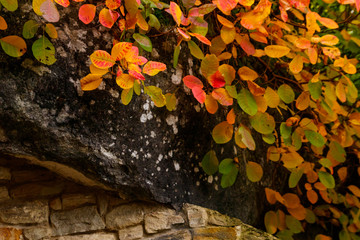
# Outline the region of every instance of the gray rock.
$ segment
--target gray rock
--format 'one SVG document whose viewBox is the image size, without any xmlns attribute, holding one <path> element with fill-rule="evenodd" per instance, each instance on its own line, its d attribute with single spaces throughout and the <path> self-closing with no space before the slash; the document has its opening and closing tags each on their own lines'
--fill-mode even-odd
<svg viewBox="0 0 360 240">
<path fill-rule="evenodd" d="M 143 226 L 141 225 L 136 225 L 138 226 L 129 227 L 121 230 L 120 229 L 118 233 L 119 235 L 119 240 L 131 240 L 140 239 L 142 238 L 144 233 L 143 232 Z"/>
<path fill-rule="evenodd" d="M 196 227 L 203 227 L 207 225 L 208 217 L 206 209 L 202 208 L 201 207 L 189 204 L 186 204 L 184 208 L 188 218 L 189 226 L 193 228 Z"/>
<path fill-rule="evenodd" d="M 33 227 L 35 228 L 24 229 L 23 233 L 26 239 L 31 240 L 39 240 L 45 238 L 51 237 L 53 233 L 53 232 L 52 228 L 48 227 Z"/>
<path fill-rule="evenodd" d="M 50 219 L 51 223 L 54 227 L 54 235 L 58 236 L 60 235 L 64 235 L 84 232 L 96 230 L 100 230 L 105 228 L 105 224 L 96 209 L 96 206 L 90 206 L 88 207 L 84 207 L 66 211 L 54 212 L 51 214 Z"/>
<path fill-rule="evenodd" d="M 145 215 L 145 229 L 147 233 L 154 233 L 171 228 L 173 224 L 181 224 L 185 222 L 182 216 L 178 214 L 174 210 L 170 209 L 165 209 L 164 207 L 164 209 L 150 213 Z"/>
<path fill-rule="evenodd" d="M 15 201 L 5 204 L 5 203 L 0 205 L 0 220 L 5 223 L 12 224 L 35 224 L 44 223 L 48 221 L 49 212 L 48 205 L 47 201 L 41 201 L 37 200 L 35 201 L 29 201 L 23 202 Z"/>
<path fill-rule="evenodd" d="M 119 206 L 110 211 L 106 216 L 106 224 L 107 228 L 112 229 L 119 229 L 134 225 L 141 223 L 144 219 L 143 205 L 141 204 L 134 203 L 132 204 Z"/>
</svg>

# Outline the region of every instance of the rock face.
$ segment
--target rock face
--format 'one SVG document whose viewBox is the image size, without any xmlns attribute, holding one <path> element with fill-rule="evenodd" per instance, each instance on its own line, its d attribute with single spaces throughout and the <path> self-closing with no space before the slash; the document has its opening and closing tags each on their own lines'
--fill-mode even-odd
<svg viewBox="0 0 360 240">
<path fill-rule="evenodd" d="M 0 153 L 29 159 L 33 163 L 41 165 L 80 181 L 121 192 L 127 196 L 143 199 L 152 199 L 162 203 L 169 203 L 178 208 L 184 203 L 198 204 L 239 218 L 247 223 L 255 225 L 259 222 L 265 199 L 263 191 L 260 186 L 273 184 L 272 168 L 265 169 L 264 181 L 258 184 L 250 183 L 246 178 L 245 169 L 243 165 L 237 181 L 233 187 L 226 189 L 220 188 L 220 175 L 208 178 L 199 167 L 199 163 L 212 144 L 210 131 L 219 120 L 223 121 L 225 110 L 221 110 L 217 118 L 206 113 L 187 92 L 180 81 L 182 75 L 188 74 L 190 66 L 194 61 L 184 53 L 178 69 L 173 69 L 171 61 L 172 52 L 165 49 L 164 42 L 170 44 L 176 40 L 174 34 L 152 39 L 154 47 L 159 54 L 145 55 L 149 59 L 166 63 L 167 70 L 146 81 L 160 86 L 166 92 L 176 92 L 178 103 L 176 110 L 171 113 L 164 108 L 155 108 L 150 99 L 144 95 L 136 96 L 127 107 L 122 104 L 120 98 L 121 90 L 115 83 L 115 79 L 105 79 L 99 90 L 84 93 L 80 88 L 80 79 L 89 73 L 89 55 L 96 49 L 103 49 L 109 51 L 111 39 L 109 31 L 102 29 L 98 30 L 96 22 L 86 26 L 77 20 L 76 8 L 66 8 L 61 11 L 62 20 L 55 24 L 60 38 L 51 41 L 55 44 L 57 62 L 51 66 L 45 66 L 35 61 L 31 53 L 31 40 L 29 40 L 28 51 L 23 57 L 17 59 L 8 57 L 1 51 L 0 56 Z M 23 14 L 12 15 L 6 12 L 5 16 L 19 26 L 35 15 L 25 10 L 30 6 L 24 5 L 20 7 Z M 261 151 L 253 153 L 244 152 L 239 155 L 259 162 L 266 162 L 265 153 Z M 219 153 L 223 147 L 223 153 L 218 158 L 234 157 L 233 146 L 214 146 Z M 21 34 L 20 29 L 9 29 L 9 34 Z M 28 194 L 24 188 L 13 194 L 22 195 Z M 6 193 L 1 193 L 1 198 L 7 198 Z M 195 62 L 194 72 L 198 69 Z"/>
</svg>

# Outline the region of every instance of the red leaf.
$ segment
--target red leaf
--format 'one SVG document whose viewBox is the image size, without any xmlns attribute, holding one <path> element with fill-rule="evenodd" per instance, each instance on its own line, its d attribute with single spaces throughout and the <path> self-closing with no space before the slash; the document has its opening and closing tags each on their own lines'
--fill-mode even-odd
<svg viewBox="0 0 360 240">
<path fill-rule="evenodd" d="M 221 73 L 219 72 L 221 71 L 217 71 L 209 77 L 208 80 L 211 86 L 213 86 L 215 88 L 219 88 L 224 86 L 225 84 L 225 80 Z"/>
<path fill-rule="evenodd" d="M 208 45 L 211 46 L 211 43 L 207 38 L 200 34 L 196 33 L 189 33 L 193 36 L 196 37 L 199 41 L 203 42 L 203 43 Z"/>
<path fill-rule="evenodd" d="M 178 26 L 180 26 L 181 20 L 181 16 L 183 15 L 181 10 L 179 6 L 174 2 L 170 2 L 170 12 Z"/>
<path fill-rule="evenodd" d="M 252 55 L 256 53 L 255 48 L 251 42 L 250 41 L 249 37 L 246 35 L 241 35 L 237 34 L 236 36 L 236 40 L 241 47 L 247 54 L 248 55 Z"/>
<path fill-rule="evenodd" d="M 120 15 L 119 14 L 119 13 L 112 11 L 106 8 L 103 8 L 100 12 L 99 16 L 99 20 L 100 22 L 104 27 L 111 28 Z"/>
<path fill-rule="evenodd" d="M 198 87 L 194 87 L 193 89 L 192 87 L 192 92 L 194 96 L 200 103 L 204 103 L 206 98 L 206 94 L 202 88 Z"/>
<path fill-rule="evenodd" d="M 92 4 L 85 4 L 80 7 L 78 15 L 80 20 L 85 24 L 88 24 L 94 19 L 96 11 L 96 6 Z"/>
<path fill-rule="evenodd" d="M 201 80 L 194 76 L 190 75 L 183 77 L 183 79 L 184 83 L 187 87 L 191 89 L 195 87 L 203 88 L 203 82 L 202 84 Z"/>
<path fill-rule="evenodd" d="M 56 4 L 57 2 L 58 4 L 63 6 L 64 7 L 68 7 L 70 4 L 69 0 L 55 0 Z"/>
</svg>

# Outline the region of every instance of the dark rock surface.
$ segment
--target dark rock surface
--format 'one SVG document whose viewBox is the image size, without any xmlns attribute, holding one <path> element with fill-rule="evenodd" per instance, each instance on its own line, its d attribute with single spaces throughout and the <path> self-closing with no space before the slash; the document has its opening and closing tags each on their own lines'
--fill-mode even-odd
<svg viewBox="0 0 360 240">
<path fill-rule="evenodd" d="M 169 203 L 176 207 L 186 202 L 205 206 L 239 218 L 245 222 L 254 225 L 259 225 L 265 202 L 264 193 L 261 187 L 273 184 L 273 169 L 266 167 L 264 175 L 264 180 L 256 185 L 247 181 L 244 166 L 245 161 L 241 160 L 242 171 L 233 187 L 226 189 L 220 188 L 220 176 L 209 177 L 204 174 L 199 164 L 203 156 L 213 146 L 219 153 L 219 160 L 235 156 L 232 144 L 221 146 L 212 143 L 210 132 L 219 120 L 225 119 L 226 110 L 220 110 L 216 117 L 207 114 L 183 86 L 180 81 L 182 76 L 189 74 L 190 65 L 197 63 L 187 56 L 187 52 L 182 53 L 180 63 L 183 67 L 176 70 L 171 67 L 172 50 L 166 50 L 175 40 L 175 36 L 171 34 L 151 39 L 158 54 L 146 55 L 148 59 L 167 63 L 167 70 L 145 81 L 160 86 L 164 92 L 176 92 L 178 100 L 177 109 L 172 112 L 153 106 L 150 99 L 145 95 L 135 96 L 128 106 L 122 105 L 120 98 L 121 90 L 115 83 L 115 79 L 105 79 L 99 90 L 88 92 L 81 92 L 79 80 L 89 73 L 89 55 L 96 49 L 108 50 L 112 47 L 110 31 L 104 29 L 94 22 L 87 26 L 78 21 L 76 10 L 68 8 L 61 11 L 62 20 L 55 24 L 59 33 L 59 38 L 51 41 L 55 44 L 57 62 L 49 67 L 36 62 L 31 53 L 31 43 L 35 40 L 27 40 L 28 52 L 21 58 L 10 58 L 0 51 L 0 153 L 32 156 L 43 161 L 52 161 L 66 165 L 101 183 L 110 188 L 138 198 L 148 198 L 164 203 Z M 41 22 L 42 19 L 27 11 L 30 5 L 24 5 L 14 13 L 6 13 L 4 17 L 20 26 L 32 17 Z M 265 147 L 258 144 L 256 153 L 237 149 L 237 155 L 262 163 L 266 162 Z M 21 35 L 21 27 L 8 30 L 0 36 L 14 34 Z M 192 71 L 197 72 L 199 67 L 193 66 Z"/>
</svg>

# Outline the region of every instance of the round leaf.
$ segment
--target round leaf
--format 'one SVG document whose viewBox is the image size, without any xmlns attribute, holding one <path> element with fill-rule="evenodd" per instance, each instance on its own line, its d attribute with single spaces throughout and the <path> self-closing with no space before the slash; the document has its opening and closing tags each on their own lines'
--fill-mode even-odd
<svg viewBox="0 0 360 240">
<path fill-rule="evenodd" d="M 306 137 L 309 141 L 310 143 L 316 147 L 320 147 L 324 146 L 325 142 L 325 140 L 323 136 L 321 134 L 314 131 L 309 130 L 305 130 L 304 132 Z"/>
<path fill-rule="evenodd" d="M 259 164 L 255 162 L 249 161 L 246 166 L 246 173 L 249 180 L 253 182 L 257 182 L 260 181 L 263 175 L 263 170 L 260 164 Z"/>
<path fill-rule="evenodd" d="M 221 186 L 224 188 L 232 186 L 235 182 L 239 171 L 238 170 L 235 166 L 228 174 L 224 174 L 221 179 Z"/>
<path fill-rule="evenodd" d="M 96 50 L 95 52 L 90 55 L 90 59 L 93 64 L 98 68 L 102 69 L 106 69 L 113 66 L 115 63 L 114 59 L 111 56 L 108 52 L 101 50 Z"/>
<path fill-rule="evenodd" d="M 190 51 L 191 54 L 195 57 L 199 59 L 203 59 L 204 57 L 204 55 L 202 51 L 196 43 L 191 40 L 186 43 L 188 43 L 188 47 Z"/>
<path fill-rule="evenodd" d="M 318 174 L 320 182 L 327 188 L 331 189 L 335 187 L 335 181 L 333 177 L 330 173 L 322 171 L 319 171 Z"/>
<path fill-rule="evenodd" d="M 203 169 L 208 175 L 212 175 L 218 171 L 219 162 L 215 152 L 216 151 L 210 150 L 204 157 L 202 160 L 201 165 Z"/>
<path fill-rule="evenodd" d="M 271 234 L 273 234 L 277 231 L 278 223 L 278 219 L 277 215 L 274 211 L 270 211 L 266 213 L 264 218 L 264 222 L 266 229 L 267 232 Z"/>
<path fill-rule="evenodd" d="M 268 134 L 272 133 L 275 128 L 275 121 L 273 117 L 269 114 L 267 112 L 263 113 L 261 112 L 257 112 L 254 116 L 250 117 L 250 123 L 253 128 L 258 132 L 262 134 Z"/>
<path fill-rule="evenodd" d="M 8 11 L 12 11 L 12 12 L 16 10 L 17 10 L 18 6 L 18 1 L 16 0 L 0 0 L 1 5 L 3 5 Z"/>
<path fill-rule="evenodd" d="M 84 91 L 90 91 L 96 89 L 101 83 L 103 79 L 101 74 L 88 74 L 88 75 L 81 79 L 80 81 L 81 85 L 81 89 Z"/>
<path fill-rule="evenodd" d="M 28 20 L 30 21 L 25 22 L 25 25 L 24 23 L 22 34 L 25 39 L 29 39 L 34 37 L 39 27 L 39 25 L 36 21 L 32 20 Z"/>
<path fill-rule="evenodd" d="M 150 52 L 152 52 L 152 43 L 150 39 L 145 35 L 137 33 L 135 33 L 134 32 L 133 37 L 145 51 Z"/>
<path fill-rule="evenodd" d="M 290 52 L 290 49 L 288 47 L 279 45 L 271 45 L 264 48 L 266 55 L 267 55 L 272 58 L 278 58 L 282 57 L 286 55 Z"/>
<path fill-rule="evenodd" d="M 5 53 L 12 57 L 19 57 L 26 53 L 26 44 L 24 40 L 20 37 L 13 35 L 12 35 L 0 39 L 1 46 Z"/>
<path fill-rule="evenodd" d="M 223 174 L 228 174 L 234 169 L 232 168 L 236 168 L 235 163 L 234 165 L 234 160 L 230 158 L 225 158 L 227 159 L 223 159 L 220 163 L 219 168 L 219 172 Z"/>
<path fill-rule="evenodd" d="M 55 54 L 55 49 L 52 43 L 45 37 L 41 37 L 41 38 L 35 41 L 32 46 L 32 51 L 35 58 L 39 61 L 43 63 L 48 65 L 52 65 L 56 61 Z"/>
<path fill-rule="evenodd" d="M 245 112 L 249 115 L 252 116 L 256 114 L 258 110 L 257 104 L 254 98 L 254 97 L 247 89 L 243 88 L 240 91 L 240 92 L 237 97 L 237 100 L 239 105 L 242 109 Z"/>
<path fill-rule="evenodd" d="M 79 9 L 78 15 L 80 20 L 85 24 L 89 24 L 94 19 L 96 12 L 96 6 L 92 4 L 83 4 Z"/>
<path fill-rule="evenodd" d="M 280 98 L 284 103 L 289 104 L 294 101 L 295 97 L 295 94 L 293 90 L 290 86 L 286 84 L 282 84 L 278 89 L 278 93 Z"/>
<path fill-rule="evenodd" d="M 226 121 L 224 121 L 215 126 L 212 132 L 212 136 L 215 142 L 219 144 L 223 144 L 228 142 L 232 139 L 233 131 L 233 126 Z"/>
<path fill-rule="evenodd" d="M 133 94 L 133 88 L 129 88 L 131 89 L 124 89 L 121 94 L 121 100 L 124 105 L 128 105 L 130 102 L 132 98 Z"/>
</svg>

